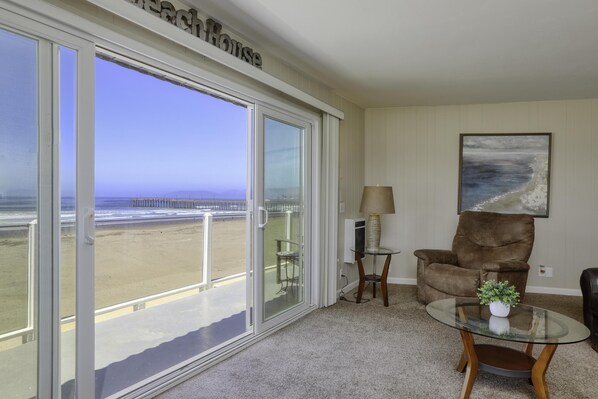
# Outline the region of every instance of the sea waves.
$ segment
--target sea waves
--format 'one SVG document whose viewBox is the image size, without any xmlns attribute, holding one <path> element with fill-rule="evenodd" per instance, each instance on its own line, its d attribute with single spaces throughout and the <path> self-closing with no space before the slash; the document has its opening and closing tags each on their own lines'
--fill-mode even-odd
<svg viewBox="0 0 598 399">
<path fill-rule="evenodd" d="M 215 219 L 233 217 L 241 217 L 246 215 L 246 212 L 236 211 L 222 211 L 215 209 L 180 209 L 160 208 L 100 207 L 95 210 L 95 220 L 97 224 L 132 223 L 138 223 L 176 219 L 185 220 L 203 218 L 208 211 Z M 19 227 L 25 227 L 37 221 L 39 217 L 38 212 L 30 210 L 4 210 L 0 209 L 0 228 Z M 66 225 L 69 225 L 75 222 L 75 213 L 73 209 L 60 211 L 60 222 Z"/>
<path fill-rule="evenodd" d="M 532 176 L 528 183 L 517 189 L 494 197 L 488 200 L 475 205 L 471 210 L 510 213 L 524 213 L 536 215 L 546 215 L 548 207 L 548 159 L 546 155 L 536 154 L 532 167 L 533 171 Z"/>
</svg>

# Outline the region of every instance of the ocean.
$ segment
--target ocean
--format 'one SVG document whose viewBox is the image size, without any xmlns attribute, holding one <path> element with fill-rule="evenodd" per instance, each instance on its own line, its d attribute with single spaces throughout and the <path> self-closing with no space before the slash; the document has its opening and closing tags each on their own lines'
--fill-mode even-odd
<svg viewBox="0 0 598 399">
<path fill-rule="evenodd" d="M 152 219 L 202 217 L 207 211 L 216 216 L 227 215 L 231 216 L 245 214 L 245 212 L 233 211 L 220 211 L 216 209 L 180 209 L 152 207 L 131 207 L 131 198 L 115 197 L 96 197 L 95 202 L 96 221 L 100 222 L 105 221 L 150 220 Z M 0 197 L 0 227 L 21 226 L 28 224 L 37 217 L 36 213 L 37 201 L 36 197 Z M 62 199 L 62 221 L 66 223 L 74 221 L 74 199 L 66 197 Z"/>
<path fill-rule="evenodd" d="M 496 197 L 504 194 L 520 190 L 532 181 L 534 173 L 533 166 L 536 160 L 536 153 L 499 153 L 495 154 L 468 152 L 463 155 L 461 175 L 461 210 L 473 209 L 478 205 Z"/>
</svg>

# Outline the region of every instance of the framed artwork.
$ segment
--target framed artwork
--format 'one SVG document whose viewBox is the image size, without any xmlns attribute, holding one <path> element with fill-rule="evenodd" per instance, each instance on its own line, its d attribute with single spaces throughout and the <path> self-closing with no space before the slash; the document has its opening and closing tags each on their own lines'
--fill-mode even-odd
<svg viewBox="0 0 598 399">
<path fill-rule="evenodd" d="M 549 217 L 549 196 L 551 145 L 552 133 L 515 133 L 513 134 L 460 134 L 459 186 L 458 213 L 467 210 L 484 211 L 504 213 L 523 213 L 538 217 Z"/>
</svg>

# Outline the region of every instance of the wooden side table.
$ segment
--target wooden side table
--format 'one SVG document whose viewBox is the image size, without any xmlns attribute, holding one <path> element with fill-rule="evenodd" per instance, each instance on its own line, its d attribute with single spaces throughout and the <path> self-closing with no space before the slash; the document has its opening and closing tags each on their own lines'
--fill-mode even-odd
<svg viewBox="0 0 598 399">
<path fill-rule="evenodd" d="M 359 251 L 353 248 L 351 250 L 355 252 L 357 260 L 359 273 L 359 281 L 358 292 L 356 302 L 360 303 L 361 301 L 366 282 L 371 282 L 373 285 L 373 298 L 376 298 L 376 283 L 380 283 L 384 304 L 385 308 L 389 306 L 388 297 L 387 278 L 390 266 L 392 255 L 400 253 L 400 251 L 386 248 L 380 248 L 377 250 L 369 250 Z M 373 274 L 365 274 L 364 268 L 362 260 L 365 255 L 373 255 Z M 380 255 L 386 255 L 384 266 L 381 275 L 376 274 L 376 257 Z"/>
</svg>

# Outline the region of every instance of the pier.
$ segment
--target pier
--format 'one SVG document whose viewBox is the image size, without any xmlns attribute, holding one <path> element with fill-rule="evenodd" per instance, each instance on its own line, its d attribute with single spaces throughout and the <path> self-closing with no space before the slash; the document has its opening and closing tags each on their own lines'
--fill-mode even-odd
<svg viewBox="0 0 598 399">
<path fill-rule="evenodd" d="M 246 200 L 229 200 L 207 199 L 178 199 L 156 198 L 132 198 L 130 201 L 130 206 L 138 208 L 158 208 L 181 209 L 217 210 L 226 211 L 246 211 Z"/>
<path fill-rule="evenodd" d="M 209 211 L 239 211 L 244 212 L 248 209 L 246 200 L 203 199 L 180 199 L 158 198 L 130 198 L 130 207 L 141 208 L 156 208 L 179 209 L 195 209 Z M 266 209 L 271 212 L 282 212 L 289 211 L 296 212 L 301 211 L 302 206 L 294 199 L 276 199 L 276 200 L 266 200 Z"/>
</svg>

